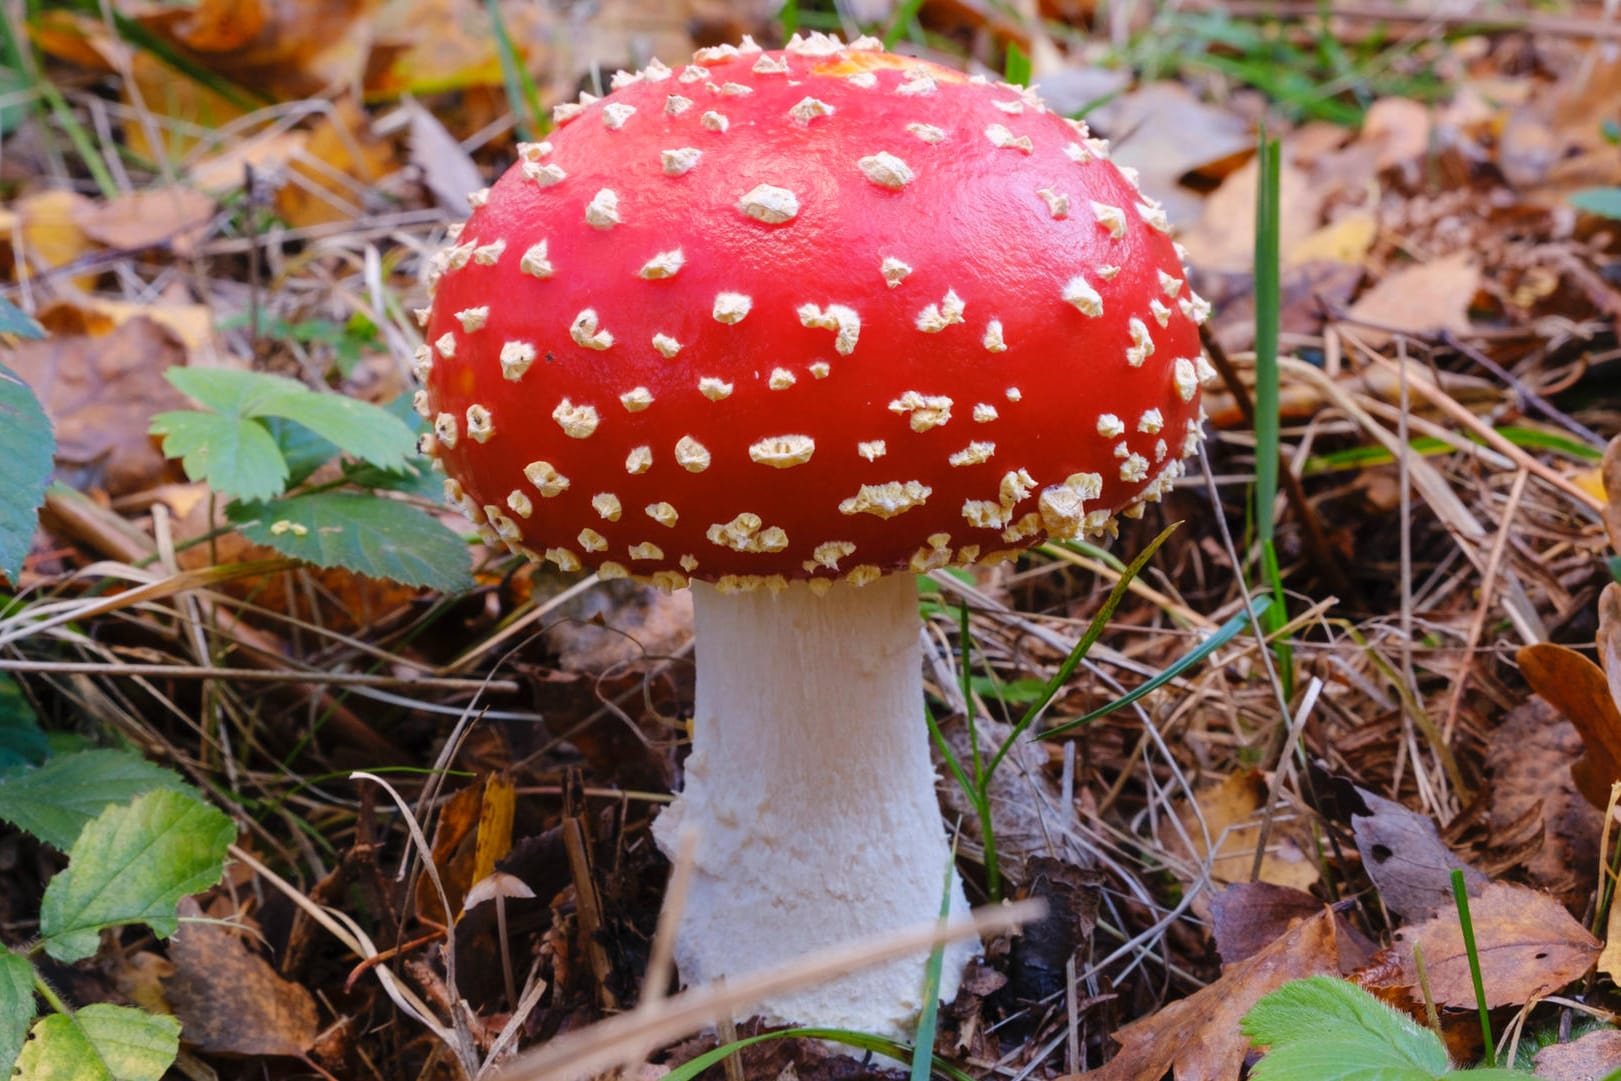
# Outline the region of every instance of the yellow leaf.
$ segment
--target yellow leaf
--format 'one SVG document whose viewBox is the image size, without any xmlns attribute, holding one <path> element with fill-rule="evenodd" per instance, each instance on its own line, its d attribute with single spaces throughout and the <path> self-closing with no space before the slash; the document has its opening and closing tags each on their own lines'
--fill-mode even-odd
<svg viewBox="0 0 1621 1081">
<path fill-rule="evenodd" d="M 1325 225 L 1302 239 L 1286 253 L 1285 265 L 1296 265 L 1313 261 L 1328 261 L 1360 266 L 1373 242 L 1377 227 L 1373 214 L 1351 214 Z"/>
</svg>

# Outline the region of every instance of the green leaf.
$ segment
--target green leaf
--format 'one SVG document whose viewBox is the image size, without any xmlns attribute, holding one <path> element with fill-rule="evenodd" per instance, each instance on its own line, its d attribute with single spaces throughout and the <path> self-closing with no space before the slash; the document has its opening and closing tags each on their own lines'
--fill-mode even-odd
<svg viewBox="0 0 1621 1081">
<path fill-rule="evenodd" d="M 288 378 L 238 369 L 198 368 L 177 367 L 165 371 L 165 378 L 179 390 L 213 412 L 236 418 L 255 416 L 260 405 L 296 389 L 302 389 L 302 385 Z"/>
<path fill-rule="evenodd" d="M 62 962 L 73 962 L 95 954 L 101 929 L 139 922 L 147 924 L 158 937 L 167 938 L 178 926 L 176 907 L 180 899 L 215 884 L 223 874 L 226 851 L 237 833 L 228 815 L 194 797 L 165 789 L 139 796 L 132 804 L 107 808 L 84 828 L 69 854 L 69 866 L 50 880 L 41 905 L 40 926 L 46 952 Z"/>
<path fill-rule="evenodd" d="M 449 592 L 468 588 L 471 583 L 468 548 L 455 533 L 430 515 L 406 503 L 366 493 L 331 491 L 290 497 L 272 502 L 231 506 L 226 512 L 244 536 L 256 543 L 267 545 L 289 556 L 321 566 L 341 567 L 366 575 Z"/>
<path fill-rule="evenodd" d="M 1579 190 L 1570 195 L 1569 202 L 1578 209 L 1590 213 L 1612 218 L 1621 219 L 1621 187 L 1603 187 Z"/>
<path fill-rule="evenodd" d="M 17 1063 L 17 1081 L 159 1081 L 178 1055 L 180 1023 L 173 1017 L 150 1014 L 134 1008 L 97 1003 L 83 1008 L 72 1015 L 54 1014 L 38 1022 Z"/>
<path fill-rule="evenodd" d="M 277 417 L 269 417 L 262 422 L 269 431 L 289 469 L 288 487 L 295 486 L 306 480 L 318 469 L 338 456 L 340 448 L 302 425 Z"/>
<path fill-rule="evenodd" d="M 160 788 L 195 796 L 195 792 L 177 774 L 131 754 L 111 749 L 95 749 L 60 755 L 33 769 L 15 769 L 0 775 L 0 816 L 62 852 L 70 850 L 85 826 L 111 805 L 126 803 L 147 792 Z"/>
<path fill-rule="evenodd" d="M 0 575 L 16 583 L 36 526 L 36 515 L 50 474 L 54 449 L 54 439 L 51 423 L 31 388 L 4 365 L 0 363 L 0 464 L 0 530 Z"/>
<path fill-rule="evenodd" d="M 383 468 L 399 468 L 414 451 L 415 437 L 408 426 L 383 408 L 336 394 L 315 391 L 294 380 L 264 373 L 230 369 L 173 368 L 165 375 L 174 386 L 220 415 L 239 419 L 277 417 L 301 424 L 349 454 Z"/>
<path fill-rule="evenodd" d="M 1240 1027 L 1253 1043 L 1271 1048 L 1251 1075 L 1257 1081 L 1430 1081 L 1452 1067 L 1438 1036 L 1349 982 L 1324 976 L 1292 981 L 1260 999 L 1245 1016 Z"/>
<path fill-rule="evenodd" d="M 16 1062 L 36 1013 L 33 987 L 34 971 L 31 963 L 25 958 L 0 947 L 0 1075 L 10 1077 L 12 1065 Z"/>
<path fill-rule="evenodd" d="M 163 436 L 163 453 L 170 458 L 179 457 L 188 479 L 205 482 L 216 491 L 234 498 L 251 500 L 270 498 L 282 492 L 289 476 L 287 463 L 266 427 L 258 421 L 213 413 L 190 411 L 171 411 L 154 416 L 150 429 L 152 434 Z"/>
<path fill-rule="evenodd" d="M 0 674 L 0 770 L 22 765 L 32 765 L 43 761 L 49 751 L 49 743 L 29 703 L 10 675 Z"/>
<path fill-rule="evenodd" d="M 39 323 L 4 297 L 0 297 L 0 334 L 9 334 L 28 339 L 38 340 L 45 336 L 45 332 Z M 0 86 L 3 86 L 3 78 L 0 78 Z"/>
<path fill-rule="evenodd" d="M 252 416 L 279 417 L 302 425 L 352 456 L 384 469 L 400 469 L 415 452 L 415 436 L 408 426 L 379 406 L 337 394 L 316 392 L 287 380 L 293 389 L 258 403 Z"/>
<path fill-rule="evenodd" d="M 1454 1070 L 1443 1075 L 1436 1081 L 1534 1081 L 1534 1075 L 1523 1071 L 1500 1068 L 1487 1068 L 1471 1070 Z M 1604 1081 L 1621 1081 L 1621 1071 L 1607 1075 Z"/>
</svg>

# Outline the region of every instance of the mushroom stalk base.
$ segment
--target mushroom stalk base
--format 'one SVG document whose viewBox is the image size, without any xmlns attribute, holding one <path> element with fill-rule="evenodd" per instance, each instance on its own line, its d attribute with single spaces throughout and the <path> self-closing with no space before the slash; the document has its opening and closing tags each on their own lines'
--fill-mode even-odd
<svg viewBox="0 0 1621 1081">
<path fill-rule="evenodd" d="M 898 573 L 861 588 L 839 582 L 821 598 L 797 581 L 784 592 L 723 593 L 694 582 L 698 667 L 694 735 L 682 794 L 654 823 L 655 839 L 672 855 L 682 829 L 699 831 L 694 879 L 682 913 L 674 954 L 684 984 L 694 985 L 783 965 L 814 951 L 923 924 L 939 916 L 951 855 L 941 820 L 925 722 L 915 578 Z M 908 1035 L 923 1004 L 926 952 L 769 999 L 747 1012 L 773 1021 L 843 1027 L 895 1036 Z M 940 993 L 949 1002 L 978 942 L 948 944 Z M 960 881 L 950 872 L 951 915 L 968 911 Z"/>
</svg>

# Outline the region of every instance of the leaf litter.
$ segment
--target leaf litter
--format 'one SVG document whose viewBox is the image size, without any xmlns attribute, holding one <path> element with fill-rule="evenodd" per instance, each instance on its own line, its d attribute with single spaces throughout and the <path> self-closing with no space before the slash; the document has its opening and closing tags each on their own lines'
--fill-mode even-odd
<svg viewBox="0 0 1621 1081">
<path fill-rule="evenodd" d="M 1283 139 L 1283 448 L 1306 499 L 1279 518 L 1298 690 L 1283 709 L 1256 643 L 1243 639 L 1073 742 L 1022 742 L 993 791 L 1011 883 L 1052 903 L 1049 918 L 1023 935 L 995 939 L 942 1020 L 936 1051 L 968 1075 L 1236 1081 L 1256 1055 L 1238 1022 L 1261 996 L 1302 975 L 1351 977 L 1423 1021 L 1415 943 L 1455 1058 L 1480 1051 L 1458 1035 L 1474 995 L 1449 893 L 1453 869 L 1468 880 L 1488 1001 L 1542 1041 L 1536 1070 L 1550 1081 L 1614 1067 L 1613 1027 L 1574 1036 L 1575 1003 L 1606 1020 L 1621 1006 L 1609 786 L 1621 778 L 1621 563 L 1621 414 L 1614 391 L 1621 354 L 1621 222 L 1579 210 L 1570 193 L 1621 186 L 1614 107 L 1621 68 L 1607 46 L 1540 11 L 1486 29 L 1439 15 L 1426 31 L 1355 8 L 1258 24 L 1136 5 L 1052 5 L 1046 26 L 972 6 L 872 4 L 866 14 L 996 75 L 1017 43 L 1050 85 L 1089 88 L 1093 126 L 1172 201 L 1230 378 L 1210 400 L 1213 509 L 1201 477 L 1148 516 L 1186 520 L 1049 715 L 1078 718 L 1172 663 L 1235 610 L 1255 443 L 1241 406 L 1253 392 L 1254 127 L 1262 120 Z M 129 930 L 103 944 L 181 973 L 73 983 L 81 1006 L 136 1000 L 151 1009 L 167 985 L 200 1059 L 307 1057 L 331 1076 L 458 1076 L 672 989 L 643 987 L 668 866 L 648 842 L 647 823 L 670 794 L 691 711 L 690 618 L 680 601 L 628 587 L 595 591 L 480 549 L 474 588 L 443 594 L 298 566 L 228 582 L 230 568 L 272 554 L 229 532 L 213 491 L 181 480 L 147 435 L 152 415 L 185 407 L 162 373 L 183 365 L 268 371 L 384 404 L 405 392 L 422 263 L 462 211 L 456 200 L 510 162 L 522 109 L 506 98 L 490 12 L 514 42 L 546 107 L 654 55 L 782 28 L 770 6 L 603 4 L 591 10 L 449 0 L 325 6 L 279 0 L 175 6 L 117 1 L 107 16 L 62 9 L 30 15 L 28 42 L 61 107 L 32 90 L 26 126 L 7 130 L 0 204 L 0 295 L 48 325 L 46 342 L 8 343 L 2 362 L 37 390 L 57 425 L 56 489 L 15 582 L 38 606 L 0 606 L 0 655 L 53 724 L 122 735 L 236 811 L 247 862 L 203 906 L 259 930 L 257 940 L 190 922 L 166 945 Z M 1052 673 L 1111 584 L 1108 557 L 1053 549 L 968 582 L 976 710 L 991 738 L 1021 714 L 1020 689 Z M 728 1076 L 843 1078 L 887 1073 L 810 1041 L 771 1041 L 746 1050 Z M 956 612 L 929 611 L 931 704 L 953 746 L 967 750 Z M 1261 86 L 1247 47 L 1342 58 L 1333 84 Z M 389 775 L 434 845 L 414 853 L 393 805 L 343 771 L 385 762 L 419 771 Z M 0 889 L 9 927 L 38 909 L 53 856 Z M 973 818 L 945 791 L 969 883 L 984 881 Z M 650 1079 L 715 1044 L 713 1035 L 657 1049 L 640 1073 Z M 1202 65 L 1163 66 L 1154 45 L 1198 33 Z M 1428 71 L 1447 93 L 1421 101 L 1407 76 Z M 1323 121 L 1311 94 L 1349 111 L 1355 125 Z M 452 915 L 438 901 L 425 865 L 449 887 Z M 104 152 L 83 158 L 71 125 Z"/>
</svg>

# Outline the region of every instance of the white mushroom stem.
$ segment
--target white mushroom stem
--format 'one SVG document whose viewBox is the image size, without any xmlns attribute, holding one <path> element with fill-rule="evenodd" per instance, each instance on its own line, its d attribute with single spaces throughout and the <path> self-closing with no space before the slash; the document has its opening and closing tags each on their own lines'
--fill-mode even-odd
<svg viewBox="0 0 1621 1081">
<path fill-rule="evenodd" d="M 951 857 L 939 811 L 923 699 L 917 591 L 913 576 L 900 573 L 862 587 L 839 583 L 820 598 L 796 581 L 784 592 L 723 593 L 694 582 L 698 669 L 693 748 L 686 762 L 684 791 L 653 825 L 663 851 L 672 854 L 684 827 L 699 831 L 695 872 L 674 948 L 683 983 L 691 985 L 783 965 L 818 949 L 925 923 L 939 915 Z M 926 952 L 773 998 L 748 1013 L 776 1021 L 850 1028 L 896 1036 L 909 1034 L 923 1004 Z M 964 966 L 980 947 L 970 940 L 947 946 L 940 996 L 953 999 Z M 951 915 L 968 911 L 955 871 L 950 873 Z"/>
</svg>

